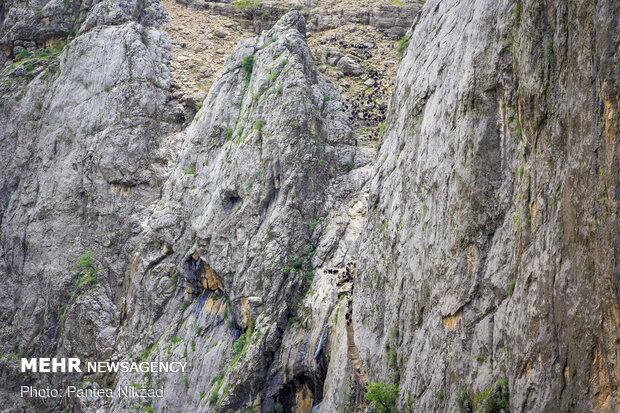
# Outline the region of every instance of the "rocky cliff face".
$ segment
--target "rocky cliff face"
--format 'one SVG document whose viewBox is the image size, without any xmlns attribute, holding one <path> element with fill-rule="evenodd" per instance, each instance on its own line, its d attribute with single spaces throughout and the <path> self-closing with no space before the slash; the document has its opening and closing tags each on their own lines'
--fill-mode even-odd
<svg viewBox="0 0 620 413">
<path fill-rule="evenodd" d="M 139 8 L 136 2 L 85 4 L 55 2 L 39 3 L 40 8 L 18 2 L 2 2 L 2 41 L 5 61 L 1 76 L 0 139 L 2 143 L 0 189 L 2 308 L 2 404 L 23 411 L 30 402 L 11 392 L 20 384 L 38 382 L 56 386 L 68 378 L 46 376 L 30 377 L 18 374 L 17 358 L 22 355 L 48 357 L 58 354 L 74 354 L 82 358 L 107 357 L 114 353 L 118 321 L 118 306 L 128 255 L 134 248 L 148 204 L 158 198 L 168 157 L 161 139 L 172 131 L 173 114 L 167 107 L 166 89 L 169 84 L 167 35 L 156 28 L 167 16 L 157 3 L 146 3 Z M 33 400 L 42 410 L 44 404 L 51 408 L 50 400 Z M 80 267 L 74 264 L 82 254 Z"/>
<path fill-rule="evenodd" d="M 372 378 L 386 380 L 392 373 L 400 376 L 399 406 L 424 411 L 450 409 L 456 405 L 488 406 L 490 395 L 509 391 L 510 408 L 516 411 L 618 411 L 620 401 L 618 392 L 619 298 L 617 209 L 618 181 L 618 28 L 618 6 L 612 2 L 492 2 L 428 1 L 414 27 L 399 73 L 371 186 L 368 217 L 362 236 L 354 301 L 355 338 Z M 385 345 L 391 353 L 377 351 Z"/>
<path fill-rule="evenodd" d="M 267 406 L 278 402 L 293 408 L 295 400 L 281 400 L 281 395 L 306 391 L 311 395 L 320 378 L 320 367 L 311 350 L 328 314 L 314 314 L 304 301 L 313 295 L 313 268 L 322 264 L 342 235 L 332 234 L 326 246 L 324 232 L 331 229 L 326 220 L 328 212 L 341 209 L 339 203 L 360 189 L 364 181 L 359 171 L 350 171 L 368 164 L 373 157 L 354 146 L 355 140 L 344 115 L 334 86 L 323 78 L 317 70 L 304 39 L 305 23 L 299 13 L 289 13 L 273 28 L 257 38 L 238 43 L 189 129 L 174 171 L 164 188 L 162 198 L 147 225 L 126 277 L 126 302 L 120 319 L 127 324 L 122 333 L 129 349 L 145 352 L 153 359 L 189 358 L 194 365 L 188 377 L 163 378 L 163 385 L 180 389 L 164 401 L 154 403 L 154 407 L 218 409 L 224 411 L 260 401 Z M 286 346 L 288 326 L 302 342 Z M 302 325 L 312 325 L 313 316 L 322 320 L 316 331 Z M 140 378 L 121 377 L 118 385 Z M 193 391 L 185 391 L 182 379 L 191 384 Z M 286 375 L 287 366 L 295 376 Z"/>
<path fill-rule="evenodd" d="M 392 90 L 375 69 L 378 53 L 355 61 L 355 53 L 369 53 L 368 29 L 351 28 L 347 41 L 325 53 L 322 34 L 306 43 L 306 17 L 315 4 L 288 13 L 253 39 L 240 40 L 226 58 L 199 109 L 180 91 L 203 88 L 178 83 L 190 78 L 176 53 L 187 46 L 175 36 L 173 49 L 162 25 L 171 20 L 160 2 L 42 2 L 36 6 L 7 1 L 0 5 L 3 56 L 0 80 L 0 153 L 1 349 L 0 401 L 12 411 L 293 411 L 297 412 L 372 411 L 379 407 L 363 395 L 370 384 L 393 384 L 395 400 L 387 408 L 405 411 L 619 411 L 620 339 L 618 245 L 618 7 L 614 2 L 436 1 L 411 9 L 412 27 L 401 43 L 403 52 L 387 114 L 374 101 Z M 19 374 L 17 360 L 21 357 L 74 356 L 84 360 L 183 361 L 189 365 L 184 374 Z M 19 385 L 58 386 L 77 383 L 86 388 L 165 388 L 165 398 L 32 399 L 19 397 Z M 388 19 L 399 36 L 402 7 L 371 5 L 397 11 L 366 23 L 382 29 Z M 233 18 L 248 18 L 232 4 L 213 2 L 207 6 Z M 308 24 L 315 32 L 334 30 L 318 16 Z M 259 12 L 281 7 L 262 3 L 251 9 L 254 27 Z M 344 58 L 360 70 L 344 71 Z"/>
</svg>

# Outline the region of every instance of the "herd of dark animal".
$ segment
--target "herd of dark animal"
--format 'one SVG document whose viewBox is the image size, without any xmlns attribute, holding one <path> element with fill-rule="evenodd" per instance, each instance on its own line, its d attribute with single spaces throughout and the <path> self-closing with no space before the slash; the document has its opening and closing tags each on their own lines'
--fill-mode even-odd
<svg viewBox="0 0 620 413">
<path fill-rule="evenodd" d="M 371 66 L 365 69 L 366 87 L 361 91 L 361 95 L 355 96 L 344 101 L 342 110 L 347 114 L 350 121 L 357 121 L 362 122 L 363 126 L 370 127 L 369 136 L 373 141 L 379 138 L 379 132 L 377 126 L 381 123 L 385 121 L 386 115 L 388 92 L 384 86 L 384 82 L 385 75 Z M 347 54 L 355 57 L 361 61 L 367 61 L 374 57 L 373 50 L 376 45 L 369 43 L 352 43 L 334 36 L 318 42 L 321 46 L 334 45 L 346 50 Z M 381 56 L 385 56 L 386 52 L 383 50 L 378 52 Z M 387 63 L 383 63 L 387 67 Z"/>
</svg>

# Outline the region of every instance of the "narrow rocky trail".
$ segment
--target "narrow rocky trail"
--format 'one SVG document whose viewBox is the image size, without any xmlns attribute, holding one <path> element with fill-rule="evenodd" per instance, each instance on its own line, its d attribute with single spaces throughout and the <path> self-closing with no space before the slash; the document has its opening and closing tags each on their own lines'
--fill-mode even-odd
<svg viewBox="0 0 620 413">
<path fill-rule="evenodd" d="M 347 331 L 348 349 L 348 353 L 350 360 L 354 367 L 358 377 L 364 388 L 368 387 L 369 380 L 362 363 L 359 354 L 359 352 L 354 340 L 354 331 L 352 323 L 347 323 Z"/>
</svg>

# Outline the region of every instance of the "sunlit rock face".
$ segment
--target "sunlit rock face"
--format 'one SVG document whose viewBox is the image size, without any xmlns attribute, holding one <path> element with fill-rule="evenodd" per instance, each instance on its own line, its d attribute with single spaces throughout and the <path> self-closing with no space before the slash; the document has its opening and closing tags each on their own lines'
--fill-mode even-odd
<svg viewBox="0 0 620 413">
<path fill-rule="evenodd" d="M 318 72 L 305 40 L 305 21 L 299 13 L 291 12 L 259 37 L 241 42 L 233 51 L 188 131 L 175 168 L 163 189 L 163 194 L 136 250 L 126 280 L 126 301 L 121 316 L 128 322 L 122 333 L 134 354 L 157 343 L 149 356 L 160 359 L 191 357 L 194 366 L 187 378 L 172 375 L 161 380 L 164 387 L 176 389 L 165 399 L 152 405 L 177 409 L 191 407 L 224 410 L 259 404 L 267 407 L 278 404 L 287 409 L 310 410 L 321 394 L 327 361 L 315 357 L 311 347 L 318 341 L 334 301 L 333 280 L 323 280 L 328 285 L 314 289 L 314 270 L 335 255 L 332 247 L 342 240 L 345 221 L 330 226 L 327 217 L 332 211 L 344 211 L 352 196 L 361 189 L 369 173 L 370 151 L 357 148 L 334 86 Z M 315 307 L 304 303 L 320 292 L 330 301 Z M 160 288 L 171 283 L 185 288 L 182 295 L 179 288 Z M 118 386 L 137 378 L 119 377 Z M 129 406 L 121 404 L 112 408 L 122 410 Z M 314 311 L 324 319 L 315 321 Z"/>
</svg>

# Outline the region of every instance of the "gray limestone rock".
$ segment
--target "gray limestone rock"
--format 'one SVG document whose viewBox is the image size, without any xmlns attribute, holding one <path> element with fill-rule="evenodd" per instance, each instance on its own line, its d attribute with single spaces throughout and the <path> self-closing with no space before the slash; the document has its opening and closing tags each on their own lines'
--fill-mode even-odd
<svg viewBox="0 0 620 413">
<path fill-rule="evenodd" d="M 611 45 L 618 43 L 618 5 L 609 1 L 596 3 L 513 1 L 427 1 L 414 28 L 400 65 L 370 191 L 369 209 L 358 260 L 359 275 L 353 294 L 355 339 L 372 381 L 399 381 L 398 410 L 433 411 L 453 410 L 468 405 L 486 412 L 501 405 L 513 411 L 617 411 L 619 404 L 618 336 L 619 278 L 614 256 L 618 255 L 618 164 L 617 129 L 610 120 L 618 111 L 617 53 Z M 378 350 L 389 345 L 390 353 Z"/>
<path fill-rule="evenodd" d="M 398 39 L 417 17 L 418 2 L 329 9 L 310 15 L 317 2 L 301 2 L 279 19 L 281 4 L 264 3 L 243 10 L 226 1 L 206 2 L 217 14 L 247 19 L 264 33 L 237 43 L 207 95 L 183 98 L 169 73 L 169 39 L 160 26 L 169 18 L 159 1 L 5 1 L 0 6 L 0 166 L 0 405 L 11 411 L 125 412 L 135 408 L 156 411 L 256 411 L 333 412 L 374 411 L 364 393 L 371 382 L 397 385 L 395 411 L 618 411 L 620 321 L 618 253 L 618 7 L 613 1 L 565 2 L 428 0 L 402 43 L 403 53 L 379 147 L 357 147 L 354 122 L 345 114 L 336 87 L 324 77 L 306 43 L 306 29 L 320 30 L 347 22 L 370 24 Z M 76 356 L 84 360 L 185 361 L 188 369 L 183 374 L 27 375 L 19 373 L 19 357 Z M 19 398 L 19 385 L 55 386 L 76 380 L 87 388 L 164 387 L 165 398 L 146 400 L 96 398 L 61 400 Z M 317 62 L 335 64 L 347 75 L 363 74 L 355 56 L 317 55 Z M 204 98 L 200 111 L 186 109 Z M 373 100 L 363 107 L 387 105 Z"/>
<path fill-rule="evenodd" d="M 150 351 L 152 357 L 173 361 L 190 342 L 193 367 L 187 378 L 192 390 L 202 387 L 208 398 L 187 397 L 182 376 L 169 375 L 163 380 L 170 396 L 153 402 L 153 408 L 208 410 L 212 399 L 217 401 L 217 410 L 225 411 L 258 402 L 265 406 L 281 403 L 302 408 L 289 393 L 302 393 L 309 404 L 319 395 L 313 393 L 325 374 L 310 364 L 287 361 L 288 357 L 301 351 L 287 333 L 305 336 L 304 343 L 320 333 L 325 321 L 316 324 L 303 303 L 313 285 L 314 268 L 333 255 L 320 247 L 326 238 L 322 233 L 328 214 L 362 187 L 367 178 L 349 171 L 367 166 L 371 160 L 354 146 L 354 139 L 334 86 L 318 72 L 305 40 L 305 21 L 298 12 L 289 12 L 270 30 L 253 39 L 238 43 L 188 130 L 178 162 L 164 188 L 161 200 L 146 224 L 126 276 L 126 301 L 120 312 L 126 323 L 120 335 L 126 337 L 117 357 L 126 357 L 153 347 L 172 348 L 172 352 Z M 132 382 L 150 383 L 139 375 L 119 375 L 117 386 Z M 111 406 L 112 411 L 122 411 L 130 405 L 119 401 Z M 172 281 L 173 289 L 163 294 L 159 284 Z M 214 390 L 204 386 L 212 379 L 222 385 Z M 334 304 L 325 305 L 322 317 L 327 317 Z M 327 236 L 335 243 L 342 233 Z M 331 286 L 326 292 L 332 301 Z M 198 329 L 205 336 L 196 337 Z M 265 376 L 271 377 L 266 387 Z"/>
<path fill-rule="evenodd" d="M 18 371 L 18 356 L 47 356 L 105 357 L 113 353 L 116 347 L 115 330 L 118 325 L 118 303 L 129 252 L 133 249 L 147 205 L 159 196 L 159 188 L 166 175 L 166 157 L 160 153 L 161 137 L 170 133 L 166 91 L 169 83 L 167 34 L 132 20 L 115 24 L 112 20 L 108 25 L 95 27 L 54 50 L 39 48 L 28 57 L 5 63 L 0 74 L 0 122 L 1 162 L 3 171 L 0 177 L 0 257 L 2 324 L 1 337 L 2 353 L 15 355 L 1 383 L 5 390 L 25 381 Z M 23 6 L 18 3 L 5 3 L 8 16 L 3 22 L 4 39 L 19 35 L 40 44 L 43 40 L 41 27 L 28 25 L 30 31 L 14 20 Z M 2 406 L 21 405 L 19 390 L 11 393 L 2 391 L 0 397 Z M 40 410 L 58 408 L 59 400 L 33 400 Z M 38 384 L 49 385 L 58 379 L 51 375 L 41 375 Z M 26 382 L 37 385 L 37 378 L 31 376 Z M 83 266 L 75 265 L 81 255 Z"/>
<path fill-rule="evenodd" d="M 356 62 L 356 60 L 351 56 L 345 56 L 337 61 L 337 65 L 342 71 L 345 75 L 349 75 L 358 76 L 362 74 L 362 68 L 360 64 Z"/>
</svg>

